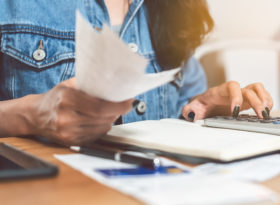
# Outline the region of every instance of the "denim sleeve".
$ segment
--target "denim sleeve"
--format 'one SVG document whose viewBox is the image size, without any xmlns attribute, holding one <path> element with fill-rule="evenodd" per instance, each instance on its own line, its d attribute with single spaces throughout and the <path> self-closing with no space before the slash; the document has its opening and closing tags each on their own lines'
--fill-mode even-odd
<svg viewBox="0 0 280 205">
<path fill-rule="evenodd" d="M 2 71 L 3 67 L 2 69 L 3 63 L 3 54 L 1 50 L 1 49 L 0 50 L 0 86 L 3 80 L 2 77 L 3 79 Z M 1 91 L 1 88 L 0 91 L 0 101 L 4 100 L 3 99 L 3 95 Z M 0 32 L 0 34 L 0 48 L 1 48 L 1 42 L 2 36 Z M 1 28 L 0 30 L 1 32 Z"/>
<path fill-rule="evenodd" d="M 179 98 L 177 108 L 178 106 L 178 116 L 182 115 L 181 114 L 182 108 L 188 103 L 191 98 L 200 94 L 206 91 L 207 89 L 207 81 L 206 76 L 204 70 L 201 65 L 196 59 L 192 57 L 189 60 L 185 67 L 183 69 L 183 83 L 181 87 L 179 89 L 180 96 Z"/>
</svg>

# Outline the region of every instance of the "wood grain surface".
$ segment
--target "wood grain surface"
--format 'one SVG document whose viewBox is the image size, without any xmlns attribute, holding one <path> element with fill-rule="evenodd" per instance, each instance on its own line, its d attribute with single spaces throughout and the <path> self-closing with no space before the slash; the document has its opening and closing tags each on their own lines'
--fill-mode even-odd
<svg viewBox="0 0 280 205">
<path fill-rule="evenodd" d="M 68 154 L 73 152 L 66 148 L 60 147 L 53 145 L 47 145 L 30 139 L 18 138 L 0 138 L 0 142 L 5 142 L 10 144 L 30 153 L 56 165 L 59 167 L 59 173 L 56 177 L 27 180 L 14 181 L 10 182 L 0 182 L 0 204 L 3 205 L 77 205 L 112 205 L 110 204 L 119 205 L 140 205 L 141 203 L 135 199 L 98 183 L 54 158 L 53 154 Z"/>
</svg>

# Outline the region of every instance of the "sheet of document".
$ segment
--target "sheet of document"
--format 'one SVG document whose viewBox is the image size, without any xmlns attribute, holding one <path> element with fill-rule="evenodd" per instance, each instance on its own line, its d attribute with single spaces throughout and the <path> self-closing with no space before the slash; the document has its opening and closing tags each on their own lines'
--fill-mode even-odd
<svg viewBox="0 0 280 205">
<path fill-rule="evenodd" d="M 227 164 L 211 163 L 207 163 L 196 167 L 193 171 L 198 174 L 207 175 L 222 175 L 226 177 L 231 178 L 249 181 L 261 182 L 266 181 L 280 174 L 280 154 L 273 154 L 275 155 L 265 156 L 253 159 L 237 162 Z"/>
<path fill-rule="evenodd" d="M 126 177 L 114 178 L 107 178 L 94 170 L 105 168 L 128 168 L 136 166 L 109 160 L 78 154 L 71 154 L 69 155 L 55 155 L 55 157 L 65 163 L 89 177 L 117 190 L 134 197 L 150 205 L 164 205 L 201 204 L 209 205 L 214 204 L 241 204 L 265 202 L 269 204 L 278 200 L 277 195 L 273 192 L 259 185 L 247 182 L 216 176 L 216 177 L 196 175 L 190 173 L 166 176 L 157 175 L 149 176 Z M 191 169 L 187 167 L 167 160 L 162 162 L 165 165 L 176 165 L 189 170 Z"/>
<path fill-rule="evenodd" d="M 100 32 L 95 31 L 89 23 L 77 11 L 76 18 L 76 82 L 77 88 L 91 95 L 105 100 L 117 102 L 129 99 L 147 91 L 169 82 L 175 80 L 177 74 L 181 69 L 179 68 L 172 70 L 154 74 L 145 74 L 145 72 L 148 62 L 144 57 L 136 53 L 132 52 L 130 48 L 116 35 L 115 35 L 105 24 Z"/>
</svg>

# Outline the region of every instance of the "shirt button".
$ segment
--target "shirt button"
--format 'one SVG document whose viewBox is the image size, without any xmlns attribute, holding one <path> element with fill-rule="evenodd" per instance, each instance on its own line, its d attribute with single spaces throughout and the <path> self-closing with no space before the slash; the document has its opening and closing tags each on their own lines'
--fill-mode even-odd
<svg viewBox="0 0 280 205">
<path fill-rule="evenodd" d="M 176 74 L 176 78 L 178 81 L 182 81 L 183 79 L 183 77 L 182 70 L 180 71 Z"/>
<path fill-rule="evenodd" d="M 33 56 L 34 60 L 39 61 L 37 62 L 44 60 L 46 56 L 46 52 L 42 49 L 38 48 L 40 49 L 38 49 L 33 52 Z"/>
<path fill-rule="evenodd" d="M 132 51 L 136 53 L 137 51 L 138 53 L 138 45 L 134 43 L 129 43 L 128 46 Z"/>
<path fill-rule="evenodd" d="M 138 115 L 142 115 L 146 112 L 147 106 L 145 102 L 144 101 L 140 101 L 136 108 L 136 111 Z"/>
</svg>

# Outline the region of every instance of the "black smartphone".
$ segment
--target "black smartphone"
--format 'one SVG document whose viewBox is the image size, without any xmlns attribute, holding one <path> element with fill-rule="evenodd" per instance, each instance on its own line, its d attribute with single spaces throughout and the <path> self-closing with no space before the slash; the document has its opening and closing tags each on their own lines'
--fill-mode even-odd
<svg viewBox="0 0 280 205">
<path fill-rule="evenodd" d="M 58 167 L 42 160 L 41 159 L 23 151 L 13 146 L 6 143 L 0 143 L 0 181 L 31 178 L 42 177 L 46 177 L 55 176 L 58 172 Z"/>
</svg>

